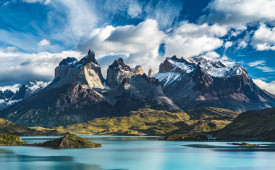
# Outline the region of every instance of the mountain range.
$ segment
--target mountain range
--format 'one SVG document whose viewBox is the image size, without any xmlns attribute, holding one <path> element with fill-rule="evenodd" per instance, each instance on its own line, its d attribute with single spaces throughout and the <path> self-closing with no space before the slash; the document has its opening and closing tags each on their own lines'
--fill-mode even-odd
<svg viewBox="0 0 275 170">
<path fill-rule="evenodd" d="M 1 91 L 0 89 L 0 110 L 5 108 L 13 104 L 31 96 L 32 95 L 38 92 L 47 86 L 50 82 L 44 82 L 40 80 L 36 80 L 34 81 L 30 81 L 26 83 L 21 85 L 18 90 L 14 93 L 14 92 L 8 89 L 4 91 Z"/>
<path fill-rule="evenodd" d="M 158 73 L 155 75 L 151 69 L 147 76 L 141 66 L 131 68 L 124 63 L 123 59 L 116 60 L 108 67 L 106 80 L 102 75 L 100 66 L 95 58 L 95 53 L 89 50 L 88 54 L 79 61 L 75 58 L 70 57 L 63 59 L 55 69 L 55 78 L 49 85 L 32 94 L 22 98 L 18 98 L 20 101 L 2 110 L 0 116 L 13 122 L 30 126 L 54 127 L 55 126 L 86 122 L 96 118 L 107 117 L 115 117 L 125 115 L 130 112 L 144 108 L 149 108 L 157 110 L 166 110 L 172 112 L 179 112 L 200 107 L 217 107 L 240 111 L 269 108 L 275 106 L 275 96 L 259 88 L 253 81 L 242 66 L 232 61 L 202 57 L 191 58 L 187 59 L 174 57 L 166 58 L 164 62 L 160 64 Z"/>
</svg>

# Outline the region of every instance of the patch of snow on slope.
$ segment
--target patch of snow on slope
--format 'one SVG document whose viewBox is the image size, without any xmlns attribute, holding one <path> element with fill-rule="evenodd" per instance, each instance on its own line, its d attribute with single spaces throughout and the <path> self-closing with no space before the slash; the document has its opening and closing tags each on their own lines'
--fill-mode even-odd
<svg viewBox="0 0 275 170">
<path fill-rule="evenodd" d="M 50 82 L 45 82 L 39 80 L 32 82 L 30 82 L 25 86 L 33 92 L 35 92 L 36 91 L 44 88 L 48 85 L 49 85 Z"/>
<path fill-rule="evenodd" d="M 235 75 L 241 75 L 245 73 L 245 71 L 238 63 L 230 61 L 223 59 L 215 59 L 204 56 L 202 57 L 203 56 L 199 57 L 188 59 L 198 65 L 210 75 L 210 76 L 215 77 L 223 77 L 227 78 L 232 76 Z"/>
<path fill-rule="evenodd" d="M 164 82 L 164 86 L 166 86 L 177 80 L 178 82 L 180 79 L 181 74 L 180 73 L 172 72 L 167 72 L 165 73 L 158 73 L 151 76 L 152 77 L 156 78 L 157 79 L 161 82 Z"/>
<path fill-rule="evenodd" d="M 188 73 L 192 72 L 193 70 L 194 72 L 194 69 L 192 65 L 190 64 L 189 64 L 182 62 L 178 62 L 171 59 L 168 59 L 169 62 L 173 65 L 177 67 L 182 69 L 183 70 L 184 70 Z"/>
</svg>

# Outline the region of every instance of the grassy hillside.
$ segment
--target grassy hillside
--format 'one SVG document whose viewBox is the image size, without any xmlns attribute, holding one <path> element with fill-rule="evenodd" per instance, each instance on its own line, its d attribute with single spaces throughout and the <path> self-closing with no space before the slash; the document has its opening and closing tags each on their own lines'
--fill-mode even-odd
<svg viewBox="0 0 275 170">
<path fill-rule="evenodd" d="M 242 113 L 230 124 L 216 134 L 217 137 L 224 137 L 245 138 L 256 138 L 260 140 L 270 140 L 274 141 L 275 139 L 275 108 L 270 108 L 272 109 L 257 110 L 253 111 L 249 111 Z"/>
<path fill-rule="evenodd" d="M 18 125 L 13 123 L 13 122 L 0 118 L 0 133 L 5 133 L 14 135 L 23 136 L 28 136 L 45 135 L 60 135 L 60 133 L 54 130 L 38 130 L 29 128 L 22 125 Z"/>
<path fill-rule="evenodd" d="M 119 117 L 105 118 L 100 118 L 96 119 L 83 123 L 76 124 L 65 126 L 60 126 L 52 129 L 59 131 L 61 133 L 69 132 L 73 134 L 85 134 L 89 135 L 93 134 L 102 135 L 162 135 L 178 133 L 189 133 L 206 132 L 218 130 L 223 128 L 231 122 L 231 118 L 229 119 L 228 117 L 235 117 L 239 114 L 230 110 L 215 108 L 200 108 L 197 110 L 191 110 L 188 114 L 183 112 L 175 113 L 171 113 L 167 111 L 160 111 L 149 109 L 143 109 L 136 111 L 132 111 L 127 115 Z M 37 127 L 33 127 L 34 129 L 41 130 L 41 128 Z M 200 113 L 204 116 L 193 116 L 196 115 L 200 115 Z M 199 119 L 190 119 L 190 117 L 197 118 Z"/>
<path fill-rule="evenodd" d="M 239 114 L 239 112 L 237 112 L 230 110 L 221 108 L 211 107 L 201 107 L 199 108 L 193 109 L 188 111 L 187 113 L 189 114 L 191 119 L 196 119 L 213 120 L 227 120 L 231 121 L 235 119 Z"/>
<path fill-rule="evenodd" d="M 6 146 L 19 145 L 23 145 L 27 144 L 26 142 L 22 141 L 22 139 L 20 137 L 13 135 L 2 133 L 0 133 L 0 146 Z"/>
</svg>

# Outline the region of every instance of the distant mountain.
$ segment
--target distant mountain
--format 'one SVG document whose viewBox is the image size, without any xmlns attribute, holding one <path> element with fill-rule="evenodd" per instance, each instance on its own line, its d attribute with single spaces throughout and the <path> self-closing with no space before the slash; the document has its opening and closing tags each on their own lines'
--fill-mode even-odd
<svg viewBox="0 0 275 170">
<path fill-rule="evenodd" d="M 50 82 L 44 82 L 40 80 L 36 80 L 34 81 L 30 81 L 20 86 L 19 90 L 15 92 L 15 93 L 8 89 L 3 92 L 0 89 L 0 110 L 5 108 L 11 105 L 29 97 L 34 94 L 35 94 L 47 86 Z"/>
<path fill-rule="evenodd" d="M 275 106 L 275 96 L 261 89 L 255 84 L 242 66 L 234 62 L 222 59 L 214 59 L 206 57 L 199 57 L 187 59 L 174 57 L 167 58 L 159 67 L 159 73 L 153 75 L 153 77 L 159 80 L 163 88 L 164 94 L 172 100 L 172 101 L 183 109 L 186 110 L 202 106 L 225 108 L 241 112 L 246 110 L 270 108 Z"/>
<path fill-rule="evenodd" d="M 101 68 L 95 58 L 95 53 L 89 50 L 88 54 L 79 61 L 76 58 L 70 57 L 63 59 L 55 69 L 55 79 L 48 85 L 40 81 L 30 82 L 22 86 L 18 92 L 12 95 L 7 92 L 1 96 L 10 97 L 7 101 L 20 101 L 4 109 L 0 112 L 0 116 L 18 124 L 22 124 L 28 126 L 36 126 L 51 127 L 86 122 L 96 118 L 109 117 L 116 117 L 126 115 L 130 112 L 146 108 L 157 110 L 165 110 L 171 112 L 180 112 L 187 110 L 200 108 L 210 108 L 202 111 L 214 113 L 208 116 L 217 119 L 222 114 L 215 115 L 215 111 L 209 109 L 212 107 L 224 108 L 240 112 L 252 109 L 258 109 L 267 108 L 275 106 L 275 96 L 263 90 L 256 86 L 244 68 L 237 63 L 226 60 L 221 60 L 204 57 L 200 57 L 188 59 L 178 58 L 175 56 L 166 59 L 159 67 L 159 73 L 154 74 L 153 70 L 149 70 L 150 77 L 145 74 L 143 68 L 139 65 L 134 68 L 130 68 L 121 58 L 113 62 L 108 68 L 106 81 L 101 74 Z M 197 120 L 203 114 L 197 114 L 193 112 L 191 115 Z M 226 114 L 221 116 L 231 120 L 233 115 L 228 115 L 226 110 Z"/>
<path fill-rule="evenodd" d="M 218 132 L 215 136 L 219 137 L 234 138 L 245 139 L 254 138 L 258 140 L 273 141 L 275 140 L 275 108 L 269 108 L 271 109 L 257 110 L 249 111 L 242 113 L 230 124 L 223 129 L 219 131 Z"/>
<path fill-rule="evenodd" d="M 132 70 L 130 67 L 125 64 L 122 59 L 116 60 L 109 68 L 107 74 L 107 80 L 105 81 L 101 72 L 101 68 L 96 61 L 94 52 L 89 51 L 87 56 L 78 61 L 74 58 L 69 58 L 63 59 L 55 70 L 55 79 L 45 88 L 39 92 L 5 109 L 1 112 L 0 116 L 16 123 L 23 124 L 29 126 L 36 126 L 51 127 L 61 125 L 65 125 L 83 122 L 91 120 L 95 118 L 119 116 L 125 114 L 130 111 L 144 108 L 163 109 L 173 111 L 182 111 L 171 100 L 164 95 L 160 84 L 157 79 L 148 77 L 141 73 L 143 69 L 139 66 Z"/>
</svg>

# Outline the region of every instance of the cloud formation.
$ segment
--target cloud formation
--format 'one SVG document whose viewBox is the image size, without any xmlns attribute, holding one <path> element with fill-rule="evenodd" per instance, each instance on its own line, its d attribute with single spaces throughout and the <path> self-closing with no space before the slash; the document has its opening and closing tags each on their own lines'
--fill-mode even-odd
<svg viewBox="0 0 275 170">
<path fill-rule="evenodd" d="M 218 24 L 226 25 L 240 29 L 244 29 L 248 23 L 253 23 L 261 21 L 262 22 L 274 23 L 275 19 L 275 1 L 273 0 L 212 0 L 214 1 L 210 2 L 205 10 L 209 12 L 209 13 L 201 17 L 200 20 L 202 22 L 219 23 Z"/>
<path fill-rule="evenodd" d="M 215 24 L 211 26 L 207 24 L 197 25 L 199 24 L 194 24 L 186 22 L 183 22 L 179 27 L 175 29 L 169 37 L 165 40 L 166 46 L 165 44 L 166 51 L 165 55 L 168 56 L 176 55 L 180 57 L 188 58 L 193 56 L 197 56 L 206 52 L 212 51 L 222 46 L 224 41 L 220 39 L 220 38 L 226 35 L 228 31 L 229 30 L 225 27 L 221 26 Z"/>
<path fill-rule="evenodd" d="M 136 26 L 132 25 L 121 26 L 115 27 L 109 25 L 103 28 L 99 28 L 95 29 L 91 32 L 89 37 L 81 40 L 78 46 L 78 49 L 83 52 L 87 52 L 91 48 L 96 51 L 96 55 L 100 58 L 105 56 L 116 55 L 122 55 L 126 56 L 127 64 L 133 67 L 138 64 L 143 65 L 147 69 L 151 67 L 157 70 L 160 60 L 158 50 L 159 46 L 162 42 L 165 36 L 166 36 L 163 32 L 159 30 L 157 21 L 155 20 L 149 19 L 143 22 L 142 22 Z M 110 64 L 109 62 L 104 64 Z"/>
<path fill-rule="evenodd" d="M 256 49 L 260 51 L 267 50 L 275 50 L 275 28 L 268 28 L 265 24 L 261 24 L 259 28 L 255 31 L 254 36 L 253 34 L 251 45 L 255 47 Z"/>
<path fill-rule="evenodd" d="M 43 47 L 43 46 L 47 46 L 51 45 L 50 41 L 46 39 L 41 40 L 38 44 L 38 46 Z"/>
<path fill-rule="evenodd" d="M 71 51 L 64 51 L 60 53 L 49 53 L 47 52 L 30 54 L 15 52 L 17 53 L 4 52 L 4 50 L 0 50 L 0 84 L 2 85 L 21 84 L 30 81 L 34 80 L 39 79 L 46 81 L 51 81 L 54 76 L 54 69 L 62 59 L 68 57 L 68 56 L 75 57 L 79 59 L 81 55 L 79 52 Z"/>
<path fill-rule="evenodd" d="M 261 88 L 273 94 L 275 94 L 275 81 L 273 81 L 269 83 L 266 82 L 262 80 L 258 79 L 253 79 L 254 83 Z"/>
</svg>

